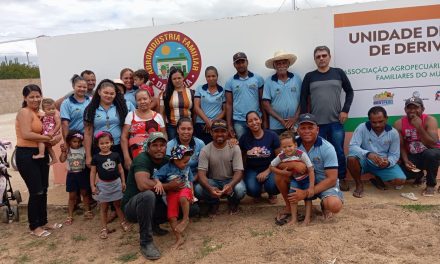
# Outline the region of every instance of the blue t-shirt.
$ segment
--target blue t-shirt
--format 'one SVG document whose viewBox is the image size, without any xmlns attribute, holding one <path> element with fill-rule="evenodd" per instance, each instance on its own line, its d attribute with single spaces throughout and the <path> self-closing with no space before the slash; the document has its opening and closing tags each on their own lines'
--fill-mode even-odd
<svg viewBox="0 0 440 264">
<path fill-rule="evenodd" d="M 201 108 L 206 116 L 211 120 L 213 119 L 221 113 L 223 108 L 223 105 L 225 102 L 224 88 L 217 84 L 217 90 L 215 93 L 211 94 L 208 89 L 208 85 L 206 84 L 197 87 L 195 91 L 195 98 L 200 98 L 200 102 Z M 206 123 L 198 115 L 195 123 Z"/>
<path fill-rule="evenodd" d="M 83 102 L 79 102 L 75 99 L 73 95 L 71 95 L 62 102 L 60 109 L 60 116 L 62 121 L 69 121 L 69 130 L 78 130 L 84 133 L 84 124 L 83 117 L 84 111 L 90 102 L 90 98 L 86 96 Z"/>
<path fill-rule="evenodd" d="M 301 143 L 301 139 L 299 138 L 297 139 L 298 149 L 304 151 L 309 157 L 313 164 L 315 175 L 315 183 L 319 183 L 326 178 L 325 173 L 325 169 L 338 169 L 338 162 L 336 152 L 332 144 L 322 138 L 318 136 L 313 147 L 307 152 L 304 147 Z"/>
<path fill-rule="evenodd" d="M 182 170 L 177 167 L 173 164 L 172 160 L 171 160 L 154 173 L 153 178 L 157 179 L 163 183 L 166 183 L 171 181 L 177 178 L 180 179 L 181 182 L 185 183 L 185 187 L 190 188 L 191 188 L 191 183 L 192 183 L 194 179 L 193 174 L 189 166 L 187 166 L 183 169 Z"/>
<path fill-rule="evenodd" d="M 273 110 L 284 119 L 290 118 L 294 116 L 297 110 L 300 103 L 301 85 L 301 80 L 298 75 L 288 72 L 288 78 L 286 82 L 279 80 L 276 74 L 275 74 L 265 80 L 263 95 L 263 100 L 269 101 Z M 270 129 L 284 129 L 281 123 L 272 116 L 270 114 L 269 118 L 270 124 Z"/>
<path fill-rule="evenodd" d="M 190 142 L 190 147 L 192 148 L 194 152 L 189 162 L 189 165 L 191 169 L 193 174 L 196 175 L 198 170 L 198 166 L 199 156 L 201 150 L 205 145 L 205 143 L 201 140 L 195 137 L 193 137 L 194 143 L 193 147 L 191 143 Z M 167 143 L 167 146 L 166 155 L 170 157 L 172 148 L 180 144 L 177 140 L 176 138 L 171 140 Z"/>
<path fill-rule="evenodd" d="M 226 82 L 225 87 L 225 92 L 231 92 L 233 97 L 233 120 L 238 121 L 246 121 L 246 114 L 250 111 L 257 111 L 261 115 L 260 107 L 259 92 L 260 89 L 263 89 L 264 81 L 262 77 L 258 75 L 251 72 L 248 72 L 247 78 L 240 78 L 238 74 L 236 74 Z"/>
<path fill-rule="evenodd" d="M 137 89 L 137 86 L 135 90 L 135 86 L 132 86 L 134 87 L 130 90 L 128 92 L 128 89 L 124 95 L 125 100 L 128 102 L 130 102 L 136 109 L 137 103 L 135 98 L 135 94 Z"/>
<path fill-rule="evenodd" d="M 267 169 L 272 161 L 275 157 L 275 150 L 280 147 L 280 142 L 277 134 L 270 130 L 264 129 L 264 134 L 262 138 L 258 139 L 254 138 L 254 137 L 250 131 L 246 133 L 240 138 L 239 143 L 241 150 L 246 153 L 246 167 L 253 170 L 257 171 L 259 173 Z"/>
</svg>

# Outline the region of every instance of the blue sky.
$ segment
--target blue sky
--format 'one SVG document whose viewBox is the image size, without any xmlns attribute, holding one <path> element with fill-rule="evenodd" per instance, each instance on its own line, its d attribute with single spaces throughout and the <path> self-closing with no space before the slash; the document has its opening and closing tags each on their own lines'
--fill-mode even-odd
<svg viewBox="0 0 440 264">
<path fill-rule="evenodd" d="M 150 26 L 172 24 L 183 22 L 270 13 L 292 11 L 293 0 L 199 0 L 68 0 L 0 0 L 0 62 L 5 56 L 25 58 L 28 51 L 32 61 L 37 57 L 35 40 L 6 43 L 1 43 L 13 40 L 32 38 L 43 35 L 52 36 L 98 31 Z M 296 8 L 303 9 L 348 4 L 359 2 L 370 2 L 375 0 L 296 0 Z"/>
</svg>

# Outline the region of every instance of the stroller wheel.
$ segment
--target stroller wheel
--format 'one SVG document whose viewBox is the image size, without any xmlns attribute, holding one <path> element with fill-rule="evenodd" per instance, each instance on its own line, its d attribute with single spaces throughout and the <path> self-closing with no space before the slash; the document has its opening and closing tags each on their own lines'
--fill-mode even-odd
<svg viewBox="0 0 440 264">
<path fill-rule="evenodd" d="M 19 204 L 22 202 L 22 199 L 20 191 L 17 190 L 13 192 L 13 195 L 18 205 Z"/>
<path fill-rule="evenodd" d="M 19 222 L 19 207 L 17 206 L 12 206 L 11 208 L 13 215 L 13 219 L 9 219 L 17 222 Z"/>
</svg>

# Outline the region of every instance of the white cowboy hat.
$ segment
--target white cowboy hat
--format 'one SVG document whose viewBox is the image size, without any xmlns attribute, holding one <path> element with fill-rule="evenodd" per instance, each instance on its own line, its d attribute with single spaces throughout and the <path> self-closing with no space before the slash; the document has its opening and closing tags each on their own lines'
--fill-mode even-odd
<svg viewBox="0 0 440 264">
<path fill-rule="evenodd" d="M 297 56 L 293 54 L 287 53 L 281 50 L 275 52 L 273 58 L 268 59 L 265 63 L 265 65 L 267 68 L 274 69 L 273 63 L 276 61 L 281 60 L 285 60 L 285 59 L 289 60 L 289 66 L 293 65 L 297 59 Z"/>
</svg>

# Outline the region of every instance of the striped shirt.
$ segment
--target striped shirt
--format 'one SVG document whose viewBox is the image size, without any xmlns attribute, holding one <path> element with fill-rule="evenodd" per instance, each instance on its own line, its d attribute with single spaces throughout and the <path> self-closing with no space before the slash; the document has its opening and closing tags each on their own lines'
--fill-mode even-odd
<svg viewBox="0 0 440 264">
<path fill-rule="evenodd" d="M 184 91 L 174 91 L 169 102 L 170 114 L 169 116 L 168 123 L 174 126 L 176 126 L 179 119 L 183 117 L 186 117 L 191 118 L 192 115 L 191 111 L 193 107 L 193 102 L 191 90 L 189 88 L 185 88 Z"/>
</svg>

